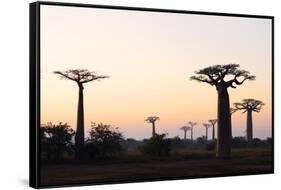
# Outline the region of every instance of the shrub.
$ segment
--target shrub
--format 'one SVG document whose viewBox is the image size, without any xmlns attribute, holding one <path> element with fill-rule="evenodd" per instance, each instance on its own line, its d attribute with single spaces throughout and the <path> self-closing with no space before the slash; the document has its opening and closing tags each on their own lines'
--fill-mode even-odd
<svg viewBox="0 0 281 190">
<path fill-rule="evenodd" d="M 240 148 L 245 147 L 247 146 L 247 142 L 245 138 L 246 137 L 236 137 L 232 138 L 232 147 L 236 148 Z"/>
<path fill-rule="evenodd" d="M 75 134 L 73 129 L 71 129 L 69 125 L 66 123 L 62 124 L 61 122 L 57 125 L 50 123 L 40 128 L 41 151 L 43 158 L 45 158 L 48 160 L 54 160 L 58 161 L 62 159 L 64 154 L 66 153 L 70 155 L 74 152 L 72 139 Z"/>
<path fill-rule="evenodd" d="M 143 153 L 154 156 L 166 156 L 170 154 L 171 146 L 171 144 L 170 139 L 166 139 L 166 134 L 155 134 L 154 136 L 149 139 L 145 139 L 144 141 L 144 145 L 142 148 Z"/>
<path fill-rule="evenodd" d="M 87 156 L 91 159 L 98 159 L 98 160 L 102 159 L 106 159 L 114 157 L 115 155 L 121 151 L 121 142 L 124 140 L 122 135 L 118 130 L 118 128 L 114 128 L 109 125 L 105 125 L 101 123 L 97 125 L 93 124 L 92 123 L 92 127 L 89 133 L 90 138 L 86 141 L 85 146 L 85 152 Z"/>
</svg>

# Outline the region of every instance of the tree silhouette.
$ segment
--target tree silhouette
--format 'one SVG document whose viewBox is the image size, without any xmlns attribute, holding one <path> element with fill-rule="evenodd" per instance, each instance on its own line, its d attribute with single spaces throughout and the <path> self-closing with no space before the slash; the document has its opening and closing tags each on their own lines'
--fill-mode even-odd
<svg viewBox="0 0 281 190">
<path fill-rule="evenodd" d="M 112 127 L 111 125 L 107 125 L 102 123 L 97 124 L 93 122 L 91 122 L 91 129 L 89 132 L 89 138 L 87 139 L 85 147 L 86 151 L 90 158 L 101 160 L 102 160 L 113 157 L 118 154 L 121 150 L 122 148 L 121 144 L 124 140 L 124 138 L 121 132 L 120 133 L 117 127 Z"/>
<path fill-rule="evenodd" d="M 77 116 L 77 126 L 75 138 L 75 155 L 76 159 L 80 160 L 81 156 L 81 152 L 84 145 L 84 116 L 83 95 L 83 88 L 84 90 L 83 84 L 89 82 L 106 78 L 110 77 L 109 76 L 97 75 L 93 72 L 83 69 L 76 69 L 74 70 L 68 70 L 63 72 L 59 71 L 54 71 L 54 74 L 56 74 L 60 75 L 62 79 L 66 79 L 74 81 L 78 85 L 79 91 L 78 105 Z"/>
<path fill-rule="evenodd" d="M 190 126 L 191 135 L 190 133 L 191 136 L 191 141 L 193 141 L 193 127 L 197 125 L 197 123 L 195 122 L 189 121 L 188 123 Z"/>
<path fill-rule="evenodd" d="M 218 106 L 217 113 L 218 127 L 217 152 L 217 157 L 222 158 L 229 158 L 231 155 L 231 129 L 230 110 L 228 90 L 226 90 L 230 87 L 235 89 L 238 85 L 242 85 L 246 80 L 255 80 L 255 76 L 251 75 L 248 71 L 240 70 L 238 64 L 229 64 L 225 65 L 216 65 L 204 68 L 195 72 L 196 76 L 191 76 L 190 79 L 209 84 L 210 86 L 215 86 L 218 94 Z"/>
<path fill-rule="evenodd" d="M 208 121 L 211 123 L 212 127 L 212 139 L 214 142 L 215 138 L 215 126 L 217 122 L 217 120 L 216 119 L 212 119 Z"/>
<path fill-rule="evenodd" d="M 211 126 L 211 125 L 207 123 L 203 123 L 204 128 L 205 126 L 206 132 L 206 141 L 208 141 L 208 130 Z"/>
<path fill-rule="evenodd" d="M 76 134 L 75 133 L 71 127 L 66 123 L 64 123 L 60 122 L 60 123 L 56 125 L 51 123 L 52 122 L 48 122 L 47 125 L 42 125 L 40 128 L 40 137 L 41 142 L 40 146 L 42 151 L 42 153 L 46 153 L 46 160 L 48 161 L 55 160 L 53 161 L 58 161 L 62 159 L 64 153 L 71 154 L 73 151 L 72 137 Z"/>
<path fill-rule="evenodd" d="M 250 142 L 253 140 L 253 127 L 252 116 L 252 112 L 260 112 L 261 109 L 264 104 L 262 101 L 253 99 L 245 99 L 240 103 L 234 103 L 236 110 L 244 110 L 243 113 L 247 112 L 247 126 L 246 133 L 247 141 Z"/>
<path fill-rule="evenodd" d="M 158 116 L 152 116 L 148 117 L 147 119 L 144 120 L 147 121 L 147 122 L 152 124 L 152 137 L 155 136 L 156 132 L 155 131 L 155 122 L 160 119 Z"/>
<path fill-rule="evenodd" d="M 191 130 L 191 127 L 186 126 L 182 126 L 180 129 L 184 131 L 184 139 L 186 142 L 186 134 L 188 130 Z"/>
</svg>

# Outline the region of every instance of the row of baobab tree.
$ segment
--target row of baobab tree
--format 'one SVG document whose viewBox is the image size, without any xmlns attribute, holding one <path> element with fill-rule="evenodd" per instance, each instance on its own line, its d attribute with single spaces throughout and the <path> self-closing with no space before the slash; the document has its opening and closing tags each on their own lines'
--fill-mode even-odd
<svg viewBox="0 0 281 190">
<path fill-rule="evenodd" d="M 217 119 L 217 141 L 216 156 L 219 158 L 229 158 L 231 155 L 231 141 L 232 137 L 231 130 L 231 114 L 230 103 L 228 92 L 228 88 L 235 88 L 243 83 L 248 80 L 255 80 L 255 76 L 250 74 L 248 71 L 240 69 L 238 64 L 228 64 L 224 65 L 217 65 L 211 66 L 195 71 L 195 75 L 190 77 L 190 79 L 208 84 L 215 87 L 218 95 Z M 84 144 L 84 117 L 83 94 L 84 84 L 90 82 L 107 78 L 110 76 L 97 75 L 93 72 L 83 69 L 77 69 L 73 70 L 68 70 L 63 72 L 59 71 L 55 71 L 54 74 L 57 74 L 61 76 L 61 78 L 70 80 L 76 83 L 78 87 L 79 91 L 78 97 L 77 124 L 75 139 L 75 155 L 76 159 L 80 159 L 81 157 Z M 263 103 L 257 100 L 253 101 L 249 101 L 249 99 L 239 103 L 235 104 L 236 109 L 240 109 L 246 111 L 248 115 L 247 124 L 248 124 L 247 131 L 250 139 L 252 135 L 252 111 L 259 111 Z M 155 135 L 155 121 L 153 124 L 153 132 Z"/>
<path fill-rule="evenodd" d="M 250 143 L 252 142 L 253 138 L 253 129 L 252 112 L 260 112 L 261 108 L 264 104 L 262 101 L 253 99 L 245 99 L 240 103 L 234 103 L 234 108 L 230 108 L 230 113 L 231 115 L 237 111 L 242 109 L 243 113 L 247 113 L 246 122 L 246 140 Z M 202 124 L 205 129 L 205 137 L 208 142 L 208 134 L 209 128 L 213 127 L 212 128 L 212 141 L 215 141 L 215 127 L 217 123 L 217 119 L 212 119 L 208 120 L 208 123 L 202 123 Z M 184 134 L 184 139 L 186 142 L 187 138 L 187 131 L 190 131 L 190 140 L 193 141 L 193 130 L 197 123 L 195 122 L 190 121 L 187 125 L 181 127 L 180 129 L 183 130 Z M 158 116 L 151 116 L 144 120 L 152 124 L 152 135 L 153 137 L 156 133 L 155 126 L 155 122 L 160 119 Z"/>
</svg>

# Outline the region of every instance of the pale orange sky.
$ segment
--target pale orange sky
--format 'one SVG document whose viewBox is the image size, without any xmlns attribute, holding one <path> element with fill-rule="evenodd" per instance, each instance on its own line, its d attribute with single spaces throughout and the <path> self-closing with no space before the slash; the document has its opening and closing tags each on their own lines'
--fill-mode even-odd
<svg viewBox="0 0 281 190">
<path fill-rule="evenodd" d="M 58 70 L 63 71 L 69 69 L 86 69 L 97 72 L 97 74 L 110 75 L 109 79 L 85 84 L 84 94 L 85 124 L 88 130 L 91 121 L 100 122 L 118 127 L 125 137 L 132 137 L 138 139 L 151 137 L 151 125 L 144 122 L 145 117 L 156 115 L 161 118 L 156 124 L 156 133 L 169 133 L 169 137 L 183 136 L 183 132 L 178 129 L 189 121 L 195 121 L 200 124 L 194 128 L 194 137 L 205 135 L 202 123 L 216 117 L 217 94 L 215 88 L 206 84 L 190 81 L 189 77 L 193 75 L 195 70 L 216 64 L 226 64 L 233 63 L 240 64 L 241 68 L 247 70 L 256 75 L 257 81 L 247 81 L 236 89 L 229 89 L 231 104 L 246 98 L 253 98 L 261 100 L 266 104 L 260 113 L 253 113 L 254 137 L 265 138 L 271 136 L 271 19 L 263 19 L 215 16 L 133 11 L 70 7 L 41 5 L 41 123 L 52 122 L 68 122 L 75 130 L 78 98 L 78 87 L 73 81 L 62 80 L 51 72 Z M 234 136 L 244 136 L 246 127 L 246 115 L 238 111 L 232 118 Z"/>
</svg>

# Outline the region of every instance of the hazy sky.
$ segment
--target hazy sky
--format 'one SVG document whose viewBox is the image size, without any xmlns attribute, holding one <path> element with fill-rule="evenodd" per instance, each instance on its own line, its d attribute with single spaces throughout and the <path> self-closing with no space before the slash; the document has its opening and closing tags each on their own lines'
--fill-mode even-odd
<svg viewBox="0 0 281 190">
<path fill-rule="evenodd" d="M 101 122 L 118 127 L 125 137 L 132 137 L 138 139 L 151 137 L 151 125 L 143 121 L 147 116 L 156 115 L 161 118 L 156 124 L 156 133 L 169 133 L 169 137 L 183 136 L 183 131 L 178 129 L 189 121 L 195 121 L 199 124 L 194 128 L 194 137 L 203 136 L 205 130 L 201 124 L 209 119 L 216 118 L 217 93 L 215 87 L 189 80 L 195 70 L 216 64 L 226 64 L 233 63 L 240 64 L 241 68 L 247 70 L 256 75 L 256 81 L 247 81 L 236 89 L 229 89 L 230 100 L 231 104 L 246 98 L 253 98 L 261 100 L 266 104 L 260 113 L 253 113 L 254 137 L 265 138 L 271 135 L 271 19 L 263 19 L 164 13 L 86 8 L 55 6 L 41 5 L 41 123 L 52 122 L 68 122 L 75 130 L 76 126 L 78 95 L 78 87 L 73 81 L 65 80 L 60 80 L 59 76 L 51 73 L 56 70 L 83 69 L 94 71 L 98 74 L 109 75 L 110 78 L 85 84 L 84 94 L 85 126 L 88 131 L 91 121 L 98 123 Z M 234 136 L 244 136 L 246 128 L 246 114 L 237 111 L 232 118 Z"/>
</svg>

